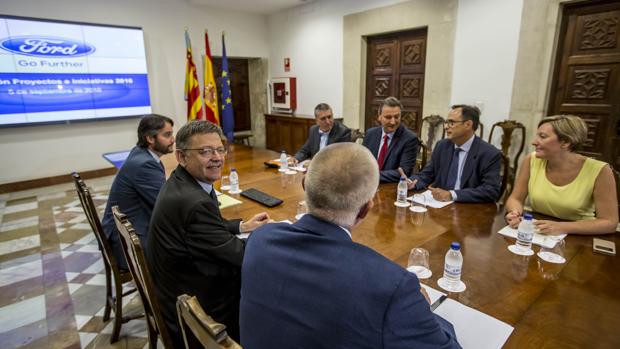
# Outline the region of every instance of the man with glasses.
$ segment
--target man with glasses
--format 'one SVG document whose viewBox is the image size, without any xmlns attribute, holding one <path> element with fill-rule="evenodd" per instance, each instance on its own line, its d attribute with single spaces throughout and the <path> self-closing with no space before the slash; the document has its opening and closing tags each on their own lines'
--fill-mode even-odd
<svg viewBox="0 0 620 349">
<path fill-rule="evenodd" d="M 161 190 L 153 212 L 147 258 L 149 268 L 154 277 L 156 292 L 165 322 L 176 348 L 184 347 L 175 306 L 177 297 L 182 294 L 195 295 L 206 312 L 217 321 L 226 325 L 228 334 L 234 339 L 239 340 L 238 320 L 240 289 L 240 273 L 245 247 L 245 241 L 236 237 L 239 233 L 252 231 L 270 220 L 266 213 L 259 213 L 247 221 L 223 219 L 213 185 L 220 178 L 226 152 L 223 142 L 224 136 L 219 127 L 206 121 L 192 121 L 183 126 L 177 134 L 175 155 L 179 164 Z"/>
<path fill-rule="evenodd" d="M 314 112 L 316 124 L 310 128 L 308 138 L 306 142 L 299 151 L 295 154 L 295 160 L 299 162 L 307 159 L 311 159 L 317 153 L 326 146 L 334 143 L 347 142 L 351 142 L 351 130 L 339 122 L 334 122 L 332 109 L 327 103 L 320 103 L 315 107 Z"/>
<path fill-rule="evenodd" d="M 476 106 L 462 105 L 453 105 L 449 113 L 447 121 L 444 125 L 446 132 L 446 138 L 436 144 L 430 161 L 420 173 L 408 179 L 408 188 L 418 190 L 428 188 L 436 200 L 443 201 L 472 202 L 477 203 L 498 201 L 500 194 L 500 175 L 501 154 L 499 150 L 477 137 L 475 132 L 479 125 L 480 110 Z"/>
<path fill-rule="evenodd" d="M 399 100 L 394 97 L 389 97 L 382 101 L 379 110 L 378 120 L 381 124 L 381 126 L 371 128 L 367 132 L 364 138 L 363 145 L 368 148 L 377 160 L 380 172 L 380 182 L 398 182 L 400 178 L 399 168 L 403 169 L 407 176 L 410 175 L 417 158 L 419 140 L 414 132 L 409 130 L 406 126 L 401 124 L 401 114 L 403 107 Z"/>
<path fill-rule="evenodd" d="M 128 217 L 140 239 L 142 245 L 146 246 L 150 219 L 159 192 L 165 181 L 165 171 L 160 157 L 173 151 L 174 144 L 173 123 L 171 118 L 155 114 L 143 117 L 140 121 L 137 132 L 139 137 L 136 146 L 131 150 L 129 155 L 117 174 L 112 184 L 102 221 L 102 227 L 109 241 L 118 264 L 121 269 L 128 269 L 111 209 L 115 204 Z"/>
</svg>

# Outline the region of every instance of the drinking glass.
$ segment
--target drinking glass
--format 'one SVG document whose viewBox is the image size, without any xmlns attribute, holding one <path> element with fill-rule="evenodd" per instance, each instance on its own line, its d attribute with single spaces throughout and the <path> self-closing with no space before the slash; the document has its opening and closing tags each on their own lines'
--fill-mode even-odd
<svg viewBox="0 0 620 349">
<path fill-rule="evenodd" d="M 230 190 L 230 186 L 229 177 L 227 176 L 222 176 L 220 182 L 220 191 L 226 191 Z"/>
<path fill-rule="evenodd" d="M 421 194 L 415 194 L 413 197 L 412 204 L 410 208 L 412 212 L 411 220 L 414 225 L 421 225 L 423 222 L 427 212 L 425 196 Z"/>
<path fill-rule="evenodd" d="M 407 270 L 414 273 L 419 279 L 423 279 L 430 278 L 432 275 L 429 265 L 429 252 L 422 248 L 415 248 L 411 250 L 408 261 L 408 265 Z"/>
<path fill-rule="evenodd" d="M 558 264 L 562 264 L 566 262 L 564 251 L 565 243 L 564 239 L 558 241 L 552 248 L 546 247 L 541 247 L 540 251 L 537 254 L 538 257 L 544 261 L 550 263 Z"/>
<path fill-rule="evenodd" d="M 297 213 L 295 217 L 297 221 L 298 220 L 304 215 L 308 212 L 308 210 L 307 203 L 304 201 L 300 201 L 297 206 Z"/>
</svg>

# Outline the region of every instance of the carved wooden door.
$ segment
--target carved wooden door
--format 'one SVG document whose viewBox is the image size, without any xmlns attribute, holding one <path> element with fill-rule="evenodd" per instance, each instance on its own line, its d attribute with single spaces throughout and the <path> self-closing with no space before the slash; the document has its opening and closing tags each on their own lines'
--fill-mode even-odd
<svg viewBox="0 0 620 349">
<path fill-rule="evenodd" d="M 588 124 L 588 139 L 583 154 L 608 162 L 614 166 L 616 170 L 620 170 L 620 1 L 585 1 L 564 6 L 561 32 L 548 114 L 571 114 L 581 116 Z"/>
<path fill-rule="evenodd" d="M 419 133 L 422 116 L 426 48 L 427 32 L 426 28 L 368 37 L 366 86 L 365 129 L 378 125 L 377 119 L 379 103 L 387 97 L 393 96 L 399 99 L 403 105 L 402 122 L 411 129 Z"/>
</svg>

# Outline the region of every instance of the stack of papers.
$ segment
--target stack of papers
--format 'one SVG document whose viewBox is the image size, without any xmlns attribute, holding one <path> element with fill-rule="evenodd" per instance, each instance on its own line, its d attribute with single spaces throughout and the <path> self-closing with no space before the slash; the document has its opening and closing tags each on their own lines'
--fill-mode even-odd
<svg viewBox="0 0 620 349">
<path fill-rule="evenodd" d="M 495 318 L 448 298 L 435 309 L 435 313 L 451 323 L 454 327 L 459 344 L 464 348 L 487 349 L 500 349 L 505 343 L 514 329 L 513 327 Z M 432 303 L 441 297 L 444 293 L 422 284 L 421 285 L 427 292 Z"/>
<path fill-rule="evenodd" d="M 407 198 L 410 202 L 411 201 L 434 208 L 442 208 L 453 203 L 455 201 L 449 201 L 445 202 L 436 200 L 432 195 L 432 193 L 429 189 L 421 194 L 422 197 L 423 195 L 424 200 L 418 199 L 417 195 L 414 195 Z"/>
<path fill-rule="evenodd" d="M 219 208 L 222 209 L 242 203 L 242 201 L 236 199 L 230 196 L 216 191 L 217 197 L 220 204 Z"/>
<path fill-rule="evenodd" d="M 554 235 L 548 235 L 535 232 L 533 238 L 532 243 L 546 248 L 553 248 L 557 243 L 565 238 L 568 234 Z M 518 230 L 510 227 L 511 226 L 506 226 L 498 231 L 499 234 L 510 237 L 516 239 L 517 237 Z"/>
</svg>

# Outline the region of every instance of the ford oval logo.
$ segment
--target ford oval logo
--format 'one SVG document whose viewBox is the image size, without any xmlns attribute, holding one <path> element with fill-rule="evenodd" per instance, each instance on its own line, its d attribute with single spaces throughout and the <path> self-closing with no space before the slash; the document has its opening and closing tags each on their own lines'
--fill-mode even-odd
<svg viewBox="0 0 620 349">
<path fill-rule="evenodd" d="M 23 36 L 19 37 L 11 37 L 0 40 L 0 48 L 10 52 L 23 55 L 45 57 L 49 58 L 60 57 L 65 58 L 83 56 L 91 54 L 95 52 L 95 47 L 87 43 L 65 38 L 55 37 L 31 36 Z"/>
</svg>

